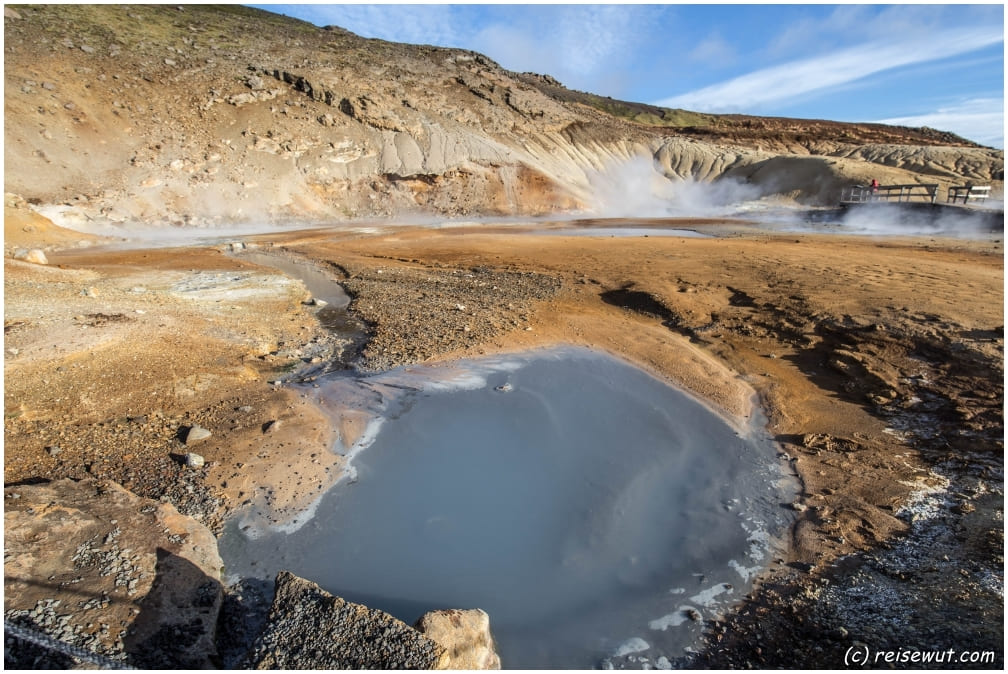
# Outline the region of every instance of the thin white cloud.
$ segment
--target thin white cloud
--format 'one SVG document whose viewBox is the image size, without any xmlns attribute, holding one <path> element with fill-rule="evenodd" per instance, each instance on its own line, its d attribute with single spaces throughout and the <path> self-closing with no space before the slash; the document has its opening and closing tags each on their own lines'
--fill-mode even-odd
<svg viewBox="0 0 1008 674">
<path fill-rule="evenodd" d="M 923 114 L 877 120 L 878 123 L 916 127 L 925 126 L 945 131 L 950 131 L 969 140 L 985 145 L 1000 148 L 1004 148 L 1004 99 L 982 98 L 966 101 Z"/>
<path fill-rule="evenodd" d="M 637 33 L 634 11 L 629 11 L 625 6 L 586 6 L 566 8 L 566 20 L 561 24 L 559 34 L 559 45 L 564 63 L 572 72 L 587 75 L 598 71 L 614 59 L 622 60 Z M 548 31 L 544 31 L 543 38 L 549 39 Z"/>
<path fill-rule="evenodd" d="M 766 49 L 768 55 L 778 58 L 784 58 L 813 49 L 826 50 L 837 47 L 838 41 L 849 35 L 860 35 L 864 39 L 873 39 L 879 36 L 865 35 L 876 24 L 871 19 L 872 7 L 861 5 L 846 5 L 836 8 L 826 16 L 800 16 L 783 24 L 773 36 L 768 39 Z"/>
<path fill-rule="evenodd" d="M 492 18 L 469 42 L 508 69 L 549 74 L 576 88 L 587 88 L 610 72 L 622 69 L 634 55 L 634 49 L 642 35 L 653 28 L 654 22 L 648 19 L 655 13 L 653 9 L 618 5 L 564 5 L 560 6 L 537 6 L 526 14 Z"/>
<path fill-rule="evenodd" d="M 734 63 L 737 59 L 737 48 L 716 33 L 709 36 L 697 44 L 687 55 L 691 61 L 703 63 L 716 63 L 722 66 Z"/>
<path fill-rule="evenodd" d="M 811 93 L 843 85 L 892 68 L 942 59 L 983 48 L 1004 41 L 1000 25 L 990 27 L 953 29 L 942 32 L 939 36 L 914 36 L 908 39 L 873 42 L 835 51 L 826 55 L 797 60 L 757 71 L 720 83 L 658 101 L 657 105 L 713 112 L 752 111 L 769 103 L 778 103 Z"/>
<path fill-rule="evenodd" d="M 306 17 L 317 25 L 331 24 L 340 26 L 365 37 L 415 44 L 428 44 L 442 46 L 462 46 L 476 29 L 467 21 L 463 12 L 457 11 L 457 7 L 452 5 L 427 5 L 341 4 L 337 5 L 316 5 L 300 8 L 299 14 Z M 284 7 L 278 7 L 275 11 L 282 11 Z"/>
</svg>

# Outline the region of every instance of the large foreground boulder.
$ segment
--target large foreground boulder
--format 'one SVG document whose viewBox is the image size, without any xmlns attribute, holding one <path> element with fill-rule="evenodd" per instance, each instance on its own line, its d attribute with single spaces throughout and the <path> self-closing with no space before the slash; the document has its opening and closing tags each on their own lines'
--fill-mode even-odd
<svg viewBox="0 0 1008 674">
<path fill-rule="evenodd" d="M 413 628 L 384 612 L 353 603 L 327 593 L 316 584 L 285 571 L 279 573 L 276 580 L 276 589 L 266 628 L 253 645 L 241 666 L 252 669 L 417 669 L 445 668 L 447 662 L 445 649 Z"/>
<path fill-rule="evenodd" d="M 490 627 L 489 615 L 481 609 L 461 610 L 457 608 L 428 612 L 417 621 L 416 627 L 419 631 L 445 648 L 448 659 L 445 668 L 453 670 L 495 670 L 501 668 L 501 660 L 495 649 Z"/>
<path fill-rule="evenodd" d="M 67 479 L 45 484 L 4 488 L 5 531 L 4 606 L 6 622 L 139 668 L 203 668 L 213 666 L 216 660 L 215 630 L 222 599 L 220 572 L 222 565 L 214 536 L 205 526 L 178 513 L 172 505 L 141 498 L 112 482 L 88 479 L 78 482 Z M 56 651 L 5 638 L 5 666 L 11 668 L 70 667 L 76 662 Z"/>
</svg>

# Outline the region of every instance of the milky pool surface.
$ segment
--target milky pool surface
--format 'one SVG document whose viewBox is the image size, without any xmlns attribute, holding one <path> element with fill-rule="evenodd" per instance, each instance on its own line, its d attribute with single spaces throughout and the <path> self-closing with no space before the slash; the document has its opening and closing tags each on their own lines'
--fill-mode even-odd
<svg viewBox="0 0 1008 674">
<path fill-rule="evenodd" d="M 638 237 L 668 237 L 691 238 L 710 238 L 711 235 L 688 229 L 670 227 L 666 228 L 660 227 L 630 227 L 624 226 L 602 227 L 584 227 L 568 226 L 552 229 L 536 230 L 533 234 L 547 236 L 608 237 L 613 238 Z"/>
<path fill-rule="evenodd" d="M 703 623 L 744 596 L 752 575 L 771 561 L 774 538 L 788 523 L 780 504 L 794 495 L 779 466 L 773 445 L 754 432 L 738 432 L 694 399 L 618 359 L 585 349 L 566 348 L 446 366 L 402 369 L 369 378 L 334 377 L 317 389 L 325 406 L 336 416 L 349 407 L 365 414 L 367 431 L 335 450 L 352 457 L 351 477 L 338 484 L 299 521 L 279 528 L 239 517 L 230 523 L 220 545 L 229 573 L 271 580 L 283 568 L 311 580 L 334 594 L 387 611 L 410 624 L 429 609 L 478 607 L 487 611 L 505 668 L 589 668 L 603 666 L 668 666 L 695 644 Z"/>
</svg>

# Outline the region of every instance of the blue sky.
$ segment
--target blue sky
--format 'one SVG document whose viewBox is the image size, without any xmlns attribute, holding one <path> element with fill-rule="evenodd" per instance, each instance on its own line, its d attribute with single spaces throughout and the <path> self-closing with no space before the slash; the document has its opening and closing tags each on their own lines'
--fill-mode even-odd
<svg viewBox="0 0 1008 674">
<path fill-rule="evenodd" d="M 583 4 L 307 4 L 255 6 L 323 25 L 338 25 L 362 36 L 402 42 L 464 48 L 484 53 L 507 69 L 549 74 L 571 88 L 633 101 L 704 111 L 928 126 L 950 131 L 986 145 L 1004 148 L 1004 8 L 1002 4 L 947 5 Z"/>
</svg>

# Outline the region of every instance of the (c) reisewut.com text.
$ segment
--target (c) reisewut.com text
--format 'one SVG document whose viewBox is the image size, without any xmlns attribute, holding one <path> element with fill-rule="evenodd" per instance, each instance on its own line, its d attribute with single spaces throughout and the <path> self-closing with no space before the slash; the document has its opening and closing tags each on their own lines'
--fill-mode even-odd
<svg viewBox="0 0 1008 674">
<path fill-rule="evenodd" d="M 995 651 L 960 651 L 955 649 L 935 650 L 919 650 L 907 649 L 885 650 L 874 650 L 863 644 L 857 644 L 848 648 L 844 657 L 844 665 L 848 667 L 855 666 L 866 666 L 871 667 L 898 664 L 943 664 L 947 665 L 966 664 L 991 664 L 995 662 Z"/>
</svg>

